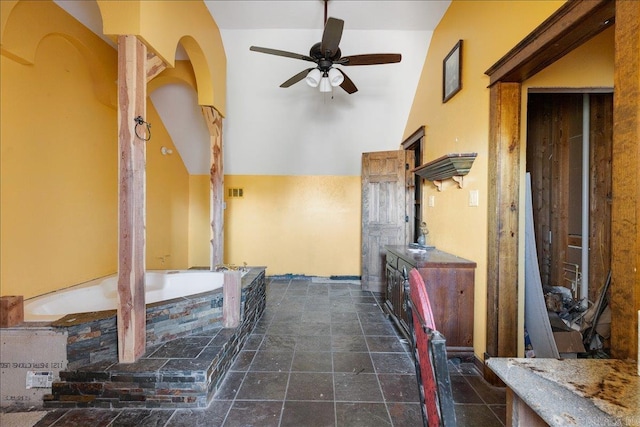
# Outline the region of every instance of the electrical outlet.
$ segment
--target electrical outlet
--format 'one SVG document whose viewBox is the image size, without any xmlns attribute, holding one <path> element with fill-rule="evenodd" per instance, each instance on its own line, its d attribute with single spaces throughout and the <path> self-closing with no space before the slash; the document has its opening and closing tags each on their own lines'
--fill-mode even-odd
<svg viewBox="0 0 640 427">
<path fill-rule="evenodd" d="M 430 195 L 428 199 L 428 206 L 430 207 L 434 207 L 435 205 L 435 197 L 434 195 Z"/>
</svg>

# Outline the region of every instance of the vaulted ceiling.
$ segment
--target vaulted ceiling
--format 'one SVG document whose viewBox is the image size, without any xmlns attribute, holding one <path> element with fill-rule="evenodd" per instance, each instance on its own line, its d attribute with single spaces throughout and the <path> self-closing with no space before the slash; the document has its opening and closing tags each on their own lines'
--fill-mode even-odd
<svg viewBox="0 0 640 427">
<path fill-rule="evenodd" d="M 310 47 L 321 38 L 325 13 L 323 0 L 251 0 L 205 0 L 206 5 L 220 29 L 227 57 L 227 117 L 225 121 L 225 171 L 229 173 L 284 174 L 359 174 L 360 152 L 395 148 L 399 144 L 432 33 L 449 5 L 450 0 L 410 1 L 375 1 L 330 0 L 327 5 L 328 15 L 345 20 L 343 37 L 340 45 L 343 55 L 374 53 L 402 53 L 402 63 L 364 67 L 350 67 L 347 72 L 360 90 L 351 96 L 337 88 L 328 96 L 301 82 L 287 89 L 278 88 L 279 84 L 310 65 L 302 61 L 251 52 L 247 48 L 253 44 L 307 55 Z M 192 90 L 176 85 L 170 85 L 153 91 L 151 98 L 190 174 L 208 174 L 208 134 Z M 95 1 L 55 0 L 57 4 L 113 46 L 113 42 L 102 34 L 102 22 Z M 178 46 L 177 59 L 182 54 Z M 264 162 L 266 156 L 274 161 Z M 299 158 L 291 158 L 297 151 Z"/>
</svg>

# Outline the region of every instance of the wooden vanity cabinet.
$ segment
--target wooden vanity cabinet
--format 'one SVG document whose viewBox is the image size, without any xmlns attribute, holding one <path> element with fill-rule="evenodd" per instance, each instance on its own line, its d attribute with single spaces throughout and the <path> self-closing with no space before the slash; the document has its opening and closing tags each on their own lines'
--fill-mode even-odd
<svg viewBox="0 0 640 427">
<path fill-rule="evenodd" d="M 406 246 L 386 246 L 386 288 L 384 308 L 407 338 L 410 339 L 410 321 L 406 312 L 405 292 L 409 291 L 403 286 L 411 268 L 417 268 L 424 281 L 429 297 L 437 329 L 446 339 L 447 352 L 449 356 L 473 356 L 474 291 L 474 279 L 476 263 L 436 249 L 419 252 L 410 252 Z"/>
</svg>

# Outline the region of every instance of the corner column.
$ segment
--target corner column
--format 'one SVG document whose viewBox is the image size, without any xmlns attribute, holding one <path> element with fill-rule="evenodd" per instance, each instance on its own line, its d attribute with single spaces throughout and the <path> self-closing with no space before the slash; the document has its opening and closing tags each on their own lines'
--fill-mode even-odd
<svg viewBox="0 0 640 427">
<path fill-rule="evenodd" d="M 487 318 L 486 327 L 486 346 L 485 361 L 490 357 L 517 357 L 518 330 L 523 326 L 518 324 L 518 270 L 520 159 L 520 118 L 521 84 L 497 82 L 490 87 L 489 179 L 488 216 L 493 219 L 488 224 Z M 494 384 L 499 384 L 499 380 L 493 372 L 485 368 L 485 379 Z"/>
<path fill-rule="evenodd" d="M 218 111 L 212 106 L 202 106 L 202 111 L 210 134 L 211 162 L 210 174 L 211 188 L 211 204 L 210 208 L 212 235 L 211 243 L 212 247 L 211 254 L 211 270 L 217 265 L 223 264 L 224 242 L 224 184 L 222 140 L 222 117 Z"/>
<path fill-rule="evenodd" d="M 614 108 L 612 172 L 612 189 L 613 201 L 611 231 L 611 286 L 610 290 L 611 324 L 611 350 L 613 358 L 624 359 L 638 359 L 639 354 L 638 310 L 640 310 L 640 71 L 640 2 L 616 0 L 615 26 Z"/>
<path fill-rule="evenodd" d="M 144 138 L 148 138 L 146 125 L 137 125 L 135 118 L 142 117 L 146 122 L 146 70 L 147 50 L 145 45 L 132 35 L 120 35 L 118 40 L 118 113 L 119 169 L 119 225 L 118 248 L 118 300 L 117 317 L 119 362 L 124 363 L 132 363 L 144 354 L 146 343 L 145 268 L 145 177 L 146 154 Z"/>
</svg>

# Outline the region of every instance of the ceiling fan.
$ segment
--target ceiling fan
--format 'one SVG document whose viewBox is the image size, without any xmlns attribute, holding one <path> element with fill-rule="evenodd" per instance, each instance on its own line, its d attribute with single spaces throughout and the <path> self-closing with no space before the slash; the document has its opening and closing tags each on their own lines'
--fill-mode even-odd
<svg viewBox="0 0 640 427">
<path fill-rule="evenodd" d="M 283 88 L 287 88 L 304 79 L 311 87 L 319 87 L 320 92 L 331 92 L 331 88 L 339 86 L 349 94 L 355 93 L 358 89 L 350 78 L 340 69 L 333 66 L 338 65 L 344 66 L 375 65 L 401 62 L 401 54 L 390 53 L 366 54 L 348 56 L 342 57 L 339 45 L 342 36 L 344 21 L 333 17 L 327 18 L 327 0 L 324 0 L 325 14 L 325 25 L 321 41 L 312 46 L 308 56 L 281 50 L 255 46 L 250 47 L 251 51 L 297 59 L 317 63 L 316 67 L 306 69 L 288 79 L 279 86 Z"/>
</svg>

